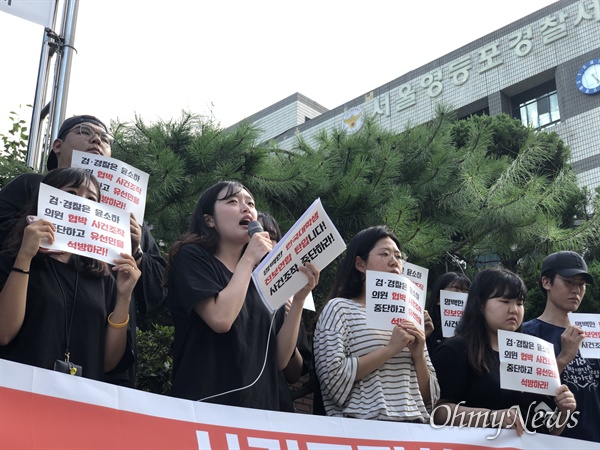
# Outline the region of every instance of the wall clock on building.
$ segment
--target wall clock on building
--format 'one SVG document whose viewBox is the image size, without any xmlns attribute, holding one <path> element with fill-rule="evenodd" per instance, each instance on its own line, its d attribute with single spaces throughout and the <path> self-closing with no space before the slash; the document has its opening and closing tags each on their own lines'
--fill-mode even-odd
<svg viewBox="0 0 600 450">
<path fill-rule="evenodd" d="M 593 59 L 584 64 L 579 71 L 576 78 L 576 83 L 579 90 L 585 94 L 595 94 L 600 92 L 600 59 Z"/>
</svg>

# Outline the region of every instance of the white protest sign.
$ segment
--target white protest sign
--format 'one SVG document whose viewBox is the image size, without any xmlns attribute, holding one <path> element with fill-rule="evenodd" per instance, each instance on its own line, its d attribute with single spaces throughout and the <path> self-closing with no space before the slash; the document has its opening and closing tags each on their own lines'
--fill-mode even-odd
<svg viewBox="0 0 600 450">
<path fill-rule="evenodd" d="M 36 23 L 45 27 L 50 27 L 52 23 L 56 0 L 0 0 L 0 11 L 2 11 L 32 22 Z"/>
<path fill-rule="evenodd" d="M 424 326 L 421 292 L 406 276 L 392 273 L 367 270 L 365 287 L 366 291 L 366 324 L 368 328 L 387 330 L 392 330 L 394 326 L 405 320 L 411 320 L 423 330 Z"/>
<path fill-rule="evenodd" d="M 584 339 L 581 343 L 579 351 L 583 358 L 592 359 L 600 359 L 600 314 L 582 313 L 569 313 L 568 315 L 571 324 L 581 327 L 584 332 Z"/>
<path fill-rule="evenodd" d="M 149 178 L 148 174 L 128 164 L 116 159 L 74 150 L 72 154 L 71 166 L 81 168 L 90 172 L 97 178 L 100 184 L 102 198 L 100 202 L 134 214 L 137 222 L 142 224 L 144 217 L 148 182 Z"/>
<path fill-rule="evenodd" d="M 316 310 L 313 296 L 311 291 L 306 297 L 304 303 L 303 309 L 309 310 L 314 312 Z M 294 297 L 290 297 L 289 300 L 292 301 Z"/>
<path fill-rule="evenodd" d="M 311 291 L 305 300 L 304 306 L 304 310 L 305 309 L 312 311 L 316 311 L 314 300 L 314 298 Z"/>
<path fill-rule="evenodd" d="M 561 383 L 558 369 L 554 352 L 554 346 L 550 343 L 539 338 L 521 333 L 502 330 L 498 330 L 498 343 L 500 358 L 500 374 L 501 388 L 518 391 L 535 393 L 555 396 L 557 390 Z"/>
<path fill-rule="evenodd" d="M 63 251 L 89 257 L 113 264 L 115 258 L 121 258 L 120 253 L 126 253 L 131 254 L 131 243 L 129 214 L 116 208 L 101 204 L 88 199 L 71 194 L 42 183 L 39 188 L 38 205 L 38 217 L 50 221 L 55 226 L 55 240 L 52 246 L 42 240 L 42 247 L 51 250 Z"/>
<path fill-rule="evenodd" d="M 283 305 L 286 301 L 306 284 L 307 280 L 306 276 L 300 272 L 299 267 L 305 263 L 310 262 L 319 270 L 323 269 L 345 250 L 346 246 L 341 236 L 327 215 L 319 198 L 313 203 L 302 216 L 277 244 L 262 262 L 255 269 L 252 274 L 253 281 L 267 308 L 273 312 Z"/>
<path fill-rule="evenodd" d="M 402 265 L 402 274 L 414 283 L 416 287 L 420 290 L 422 294 L 421 299 L 421 306 L 425 307 L 425 303 L 427 288 L 428 275 L 429 269 L 413 264 L 409 262 L 404 262 Z"/>
<path fill-rule="evenodd" d="M 466 303 L 468 294 L 466 293 L 442 290 L 440 292 L 440 315 L 442 327 L 442 333 L 444 338 L 448 338 L 454 336 L 456 327 L 462 316 Z"/>
</svg>

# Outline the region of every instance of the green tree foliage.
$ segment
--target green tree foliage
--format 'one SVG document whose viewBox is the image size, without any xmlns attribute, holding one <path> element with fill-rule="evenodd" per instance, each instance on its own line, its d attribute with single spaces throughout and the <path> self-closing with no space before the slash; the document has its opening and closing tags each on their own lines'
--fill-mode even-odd
<svg viewBox="0 0 600 450">
<path fill-rule="evenodd" d="M 113 156 L 129 163 L 150 174 L 149 193 L 146 213 L 147 221 L 154 226 L 152 235 L 170 245 L 187 230 L 190 216 L 201 192 L 216 182 L 226 179 L 240 181 L 249 187 L 257 199 L 259 205 L 268 205 L 270 200 L 287 191 L 287 196 L 292 196 L 300 187 L 294 180 L 300 176 L 293 162 L 288 166 L 281 165 L 276 156 L 285 151 L 268 150 L 257 145 L 258 130 L 248 125 L 242 125 L 230 133 L 220 129 L 212 120 L 184 112 L 179 120 L 155 123 L 148 126 L 139 116 L 133 124 L 113 124 L 116 139 L 113 148 Z"/>
<path fill-rule="evenodd" d="M 0 140 L 2 144 L 0 163 L 0 188 L 7 184 L 10 180 L 20 174 L 33 171 L 25 164 L 27 154 L 28 134 L 27 122 L 19 117 L 18 112 L 10 112 L 9 118 L 12 123 L 11 128 L 4 134 L 0 134 Z"/>
<path fill-rule="evenodd" d="M 137 388 L 144 391 L 162 394 L 167 394 L 171 387 L 171 377 L 173 360 L 170 352 L 170 348 L 173 338 L 173 327 L 167 326 L 156 325 L 145 331 L 137 330 L 137 343 L 138 347 L 137 368 Z"/>
<path fill-rule="evenodd" d="M 446 270 L 459 270 L 459 261 L 471 275 L 485 264 L 501 264 L 515 271 L 533 270 L 544 255 L 560 249 L 570 249 L 582 252 L 597 245 L 599 237 L 598 199 L 577 186 L 575 174 L 568 163 L 569 150 L 554 132 L 536 132 L 507 116 L 477 116 L 458 122 L 447 109 L 439 106 L 436 118 L 427 124 L 392 133 L 367 120 L 360 132 L 350 135 L 339 129 L 321 133 L 310 143 L 300 137 L 291 152 L 272 145 L 258 145 L 258 130 L 247 123 L 231 131 L 222 130 L 210 119 L 185 113 L 177 120 L 147 124 L 139 117 L 133 124 L 115 124 L 114 156 L 150 173 L 147 221 L 154 226 L 153 234 L 168 246 L 186 230 L 191 212 L 201 191 L 221 179 L 236 179 L 248 186 L 256 196 L 259 207 L 273 214 L 286 231 L 318 196 L 344 238 L 349 239 L 361 229 L 376 224 L 387 224 L 396 232 L 412 262 L 430 268 L 432 278 Z"/>
<path fill-rule="evenodd" d="M 138 117 L 133 124 L 113 123 L 116 142 L 113 148 L 113 155 L 151 174 L 146 219 L 153 227 L 154 236 L 165 243 L 165 249 L 185 231 L 198 196 L 205 188 L 222 179 L 235 179 L 245 184 L 255 195 L 258 207 L 274 215 L 285 232 L 316 198 L 321 198 L 326 210 L 347 242 L 358 231 L 371 225 L 386 224 L 397 234 L 410 261 L 430 269 L 430 281 L 447 270 L 464 271 L 471 277 L 484 266 L 501 264 L 522 274 L 530 289 L 526 312 L 532 316 L 542 311 L 544 300 L 536 286 L 543 256 L 563 248 L 593 255 L 600 238 L 598 198 L 578 187 L 575 175 L 568 163 L 569 150 L 555 132 L 536 132 L 508 116 L 476 117 L 457 122 L 447 108 L 439 107 L 435 118 L 428 124 L 407 128 L 399 134 L 381 129 L 373 120 L 367 120 L 359 132 L 350 135 L 339 129 L 321 133 L 313 140 L 299 138 L 291 150 L 280 149 L 276 144 L 263 145 L 257 141 L 258 129 L 245 123 L 232 130 L 223 130 L 210 119 L 184 112 L 178 120 L 148 124 Z M 335 262 L 323 272 L 314 296 L 318 307 L 326 297 L 336 266 Z M 597 310 L 597 300 L 581 305 L 586 310 Z"/>
</svg>

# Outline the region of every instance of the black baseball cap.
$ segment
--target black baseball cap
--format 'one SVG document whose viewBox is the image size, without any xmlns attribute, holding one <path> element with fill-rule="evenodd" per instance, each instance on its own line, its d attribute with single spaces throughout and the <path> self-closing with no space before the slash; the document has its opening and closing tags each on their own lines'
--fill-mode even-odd
<svg viewBox="0 0 600 450">
<path fill-rule="evenodd" d="M 81 123 L 90 123 L 100 127 L 104 129 L 108 134 L 108 129 L 104 123 L 94 116 L 88 115 L 80 115 L 78 116 L 74 116 L 64 120 L 59 130 L 57 138 L 63 140 L 67 133 L 75 126 Z M 46 166 L 48 170 L 52 170 L 58 167 L 58 162 L 57 157 L 52 147 L 49 153 Z"/>
<path fill-rule="evenodd" d="M 546 275 L 548 272 L 553 271 L 563 277 L 569 277 L 577 275 L 582 275 L 587 283 L 591 284 L 595 283 L 593 277 L 589 274 L 587 265 L 583 258 L 578 253 L 571 251 L 560 251 L 547 256 L 542 263 L 542 276 Z"/>
</svg>

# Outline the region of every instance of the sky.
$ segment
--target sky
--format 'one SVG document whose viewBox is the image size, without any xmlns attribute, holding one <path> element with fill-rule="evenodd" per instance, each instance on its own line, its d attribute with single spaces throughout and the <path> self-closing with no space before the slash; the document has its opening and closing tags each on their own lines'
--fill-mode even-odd
<svg viewBox="0 0 600 450">
<path fill-rule="evenodd" d="M 225 128 L 298 91 L 330 110 L 550 4 L 556 0 L 148 0 L 80 0 L 75 37 L 76 53 L 73 58 L 66 115 L 93 114 L 108 124 L 112 119 L 127 123 L 137 115 L 147 122 L 176 119 L 185 111 L 212 117 Z M 17 111 L 21 118 L 30 121 L 31 109 L 23 106 L 33 103 L 43 36 L 43 27 L 0 11 L 0 134 L 9 129 L 9 111 Z"/>
</svg>

